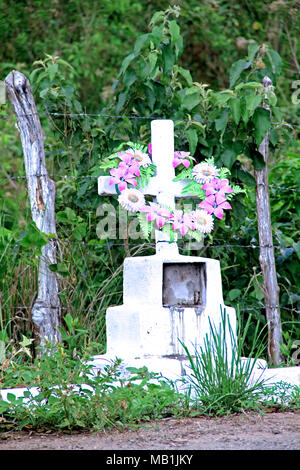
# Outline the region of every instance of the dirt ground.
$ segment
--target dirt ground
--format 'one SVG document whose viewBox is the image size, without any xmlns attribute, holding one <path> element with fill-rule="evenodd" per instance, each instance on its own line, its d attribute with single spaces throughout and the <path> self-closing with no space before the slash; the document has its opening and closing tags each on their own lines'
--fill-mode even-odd
<svg viewBox="0 0 300 470">
<path fill-rule="evenodd" d="M 274 412 L 261 415 L 251 413 L 234 415 L 217 418 L 197 417 L 198 418 L 178 419 L 170 418 L 157 422 L 148 423 L 136 430 L 74 434 L 70 435 L 64 434 L 45 434 L 18 432 L 8 432 L 0 434 L 0 450 L 114 450 L 118 451 L 139 450 L 166 450 L 171 451 L 188 450 L 300 450 L 300 411 L 294 412 Z"/>
</svg>

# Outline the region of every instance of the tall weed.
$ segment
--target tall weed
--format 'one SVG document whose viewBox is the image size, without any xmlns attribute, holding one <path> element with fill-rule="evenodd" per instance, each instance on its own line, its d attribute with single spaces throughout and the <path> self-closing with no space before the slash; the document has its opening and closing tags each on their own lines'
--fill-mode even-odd
<svg viewBox="0 0 300 470">
<path fill-rule="evenodd" d="M 210 322 L 210 333 L 206 335 L 203 346 L 196 348 L 191 352 L 186 345 L 182 344 L 189 360 L 189 365 L 190 371 L 187 375 L 186 382 L 190 389 L 191 396 L 194 397 L 197 406 L 207 414 L 220 415 L 256 407 L 256 400 L 263 387 L 263 380 L 253 378 L 253 373 L 257 360 L 258 356 L 252 359 L 243 359 L 241 356 L 242 344 L 246 335 L 246 330 L 241 340 L 237 340 L 226 313 L 226 309 L 221 310 L 221 321 L 219 325 L 215 325 Z M 226 342 L 226 331 L 229 331 L 230 338 Z"/>
</svg>

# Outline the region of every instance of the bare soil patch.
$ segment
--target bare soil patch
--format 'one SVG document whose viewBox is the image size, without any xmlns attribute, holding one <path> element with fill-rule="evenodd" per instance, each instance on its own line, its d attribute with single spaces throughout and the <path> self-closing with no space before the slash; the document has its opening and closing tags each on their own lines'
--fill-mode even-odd
<svg viewBox="0 0 300 470">
<path fill-rule="evenodd" d="M 68 434 L 58 433 L 53 434 L 20 432 L 7 432 L 0 434 L 0 450 L 114 450 L 118 451 L 137 450 L 170 450 L 174 451 L 181 450 L 300 450 L 300 411 L 293 412 L 275 412 L 262 414 L 252 413 L 233 415 L 215 418 L 202 417 L 181 419 L 168 418 L 157 422 L 146 423 L 138 429 L 108 432 Z"/>
</svg>

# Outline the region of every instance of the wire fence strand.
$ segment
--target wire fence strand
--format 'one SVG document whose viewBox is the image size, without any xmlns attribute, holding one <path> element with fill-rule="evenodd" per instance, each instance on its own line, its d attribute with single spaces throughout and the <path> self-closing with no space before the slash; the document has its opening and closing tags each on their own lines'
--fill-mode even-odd
<svg viewBox="0 0 300 470">
<path fill-rule="evenodd" d="M 34 113 L 24 114 L 19 115 L 20 117 L 41 116 L 50 116 L 62 118 L 69 117 L 69 118 L 92 117 L 96 117 L 113 119 L 148 120 L 153 120 L 158 119 L 162 120 L 169 119 L 173 120 L 175 122 L 180 122 L 204 124 L 214 123 L 216 121 L 210 120 L 205 120 L 205 121 L 189 119 L 167 118 L 164 116 L 152 116 L 125 115 L 113 114 L 108 114 L 102 111 L 95 113 L 68 113 L 50 112 L 45 110 L 40 113 Z M 283 126 L 291 128 L 300 128 L 300 125 L 283 122 L 273 122 L 272 124 L 275 126 Z M 10 120 L 13 116 L 7 115 L 0 117 L 1 120 Z"/>
<path fill-rule="evenodd" d="M 273 305 L 275 306 L 260 304 L 262 305 L 255 305 L 251 306 L 249 305 L 244 307 L 239 305 L 241 304 L 232 302 L 241 310 L 246 311 L 251 311 L 259 309 L 264 309 L 268 308 L 273 309 L 277 309 L 277 308 L 297 313 L 300 313 L 300 310 L 297 310 L 297 308 L 286 307 L 279 305 Z M 7 306 L 1 305 L 0 310 L 29 310 L 33 309 L 33 305 L 29 306 L 20 305 L 18 306 Z M 43 305 L 43 308 L 52 309 L 58 310 L 57 309 L 70 311 L 73 307 L 68 307 L 48 305 Z M 76 307 L 74 307 L 77 312 L 85 312 L 87 311 L 93 313 L 100 313 L 98 312 L 104 309 L 100 308 L 96 310 L 88 308 L 79 309 Z"/>
<path fill-rule="evenodd" d="M 100 177 L 96 175 L 61 175 L 57 173 L 52 174 L 43 174 L 21 175 L 9 175 L 0 178 L 0 182 L 12 180 L 17 180 L 21 179 L 22 180 L 34 177 L 40 177 L 38 178 L 46 177 L 55 178 L 59 178 L 59 181 L 70 179 L 96 179 Z M 273 184 L 268 185 L 269 188 L 285 190 L 285 191 L 300 192 L 300 189 L 289 186 L 285 186 Z M 246 186 L 250 186 L 245 183 L 240 183 L 235 185 L 242 187 Z M 253 188 L 259 186 L 253 183 Z M 258 185 L 264 185 L 264 183 L 261 183 Z"/>
</svg>

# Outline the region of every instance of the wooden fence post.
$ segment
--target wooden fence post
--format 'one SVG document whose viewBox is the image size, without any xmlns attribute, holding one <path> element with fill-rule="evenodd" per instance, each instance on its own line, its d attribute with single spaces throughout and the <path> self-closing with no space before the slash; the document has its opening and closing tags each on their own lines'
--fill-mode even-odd
<svg viewBox="0 0 300 470">
<path fill-rule="evenodd" d="M 269 130 L 259 147 L 259 151 L 263 156 L 265 163 L 263 170 L 255 170 L 256 190 L 256 202 L 260 251 L 259 259 L 263 278 L 263 287 L 266 311 L 266 315 L 268 330 L 268 357 L 271 364 L 277 365 L 283 361 L 280 349 L 280 345 L 282 341 L 282 336 L 279 301 L 279 289 L 277 279 L 274 251 L 272 232 L 270 203 L 268 185 L 268 167 L 269 145 Z M 268 77 L 264 77 L 263 84 L 265 91 L 272 85 L 272 81 Z M 270 109 L 266 104 L 262 104 L 264 108 L 270 111 Z"/>
<path fill-rule="evenodd" d="M 5 78 L 5 83 L 8 97 L 12 104 L 16 116 L 23 149 L 25 167 L 32 217 L 39 230 L 47 234 L 56 234 L 55 215 L 55 183 L 48 176 L 45 159 L 43 136 L 42 128 L 36 108 L 29 81 L 23 74 L 17 71 L 13 71 Z M 56 274 L 50 271 L 48 265 L 57 263 L 57 240 L 53 239 L 46 245 L 42 247 L 42 255 L 39 262 L 38 295 L 32 310 L 32 319 L 34 324 L 37 343 L 43 347 L 48 339 L 53 344 L 62 339 L 58 327 L 61 322 L 61 306 L 59 296 L 59 289 Z"/>
</svg>

